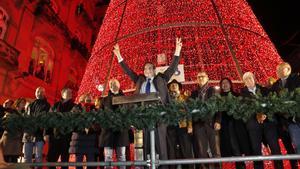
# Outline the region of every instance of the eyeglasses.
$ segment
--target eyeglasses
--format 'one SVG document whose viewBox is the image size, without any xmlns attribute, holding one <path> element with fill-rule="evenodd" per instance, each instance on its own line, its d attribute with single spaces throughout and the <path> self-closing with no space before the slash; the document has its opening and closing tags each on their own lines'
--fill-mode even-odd
<svg viewBox="0 0 300 169">
<path fill-rule="evenodd" d="M 205 75 L 201 76 L 197 76 L 197 78 L 206 78 L 208 76 L 203 76 Z"/>
</svg>

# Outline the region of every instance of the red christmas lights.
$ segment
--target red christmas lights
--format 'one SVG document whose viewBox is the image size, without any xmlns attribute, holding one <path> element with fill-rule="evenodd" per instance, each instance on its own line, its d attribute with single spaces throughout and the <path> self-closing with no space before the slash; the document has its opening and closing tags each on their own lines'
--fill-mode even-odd
<svg viewBox="0 0 300 169">
<path fill-rule="evenodd" d="M 175 48 L 175 37 L 181 37 L 183 41 L 182 57 L 180 63 L 184 65 L 186 82 L 195 80 L 196 75 L 198 71 L 203 70 L 207 71 L 211 80 L 219 80 L 223 77 L 229 77 L 234 80 L 240 80 L 243 73 L 247 71 L 254 72 L 259 82 L 264 83 L 271 76 L 275 77 L 275 67 L 281 60 L 275 48 L 257 20 L 251 9 L 245 0 L 170 0 L 166 1 L 162 0 L 153 1 L 145 0 L 112 0 L 109 6 L 95 45 L 79 90 L 79 95 L 88 92 L 98 96 L 100 93 L 96 87 L 101 84 L 105 85 L 110 78 L 117 78 L 121 83 L 121 89 L 132 89 L 134 86 L 130 79 L 124 74 L 113 55 L 112 51 L 114 43 L 119 43 L 122 55 L 131 68 L 138 72 L 142 72 L 144 63 L 149 60 L 156 64 L 157 54 L 165 53 L 169 63 L 173 55 Z"/>
</svg>

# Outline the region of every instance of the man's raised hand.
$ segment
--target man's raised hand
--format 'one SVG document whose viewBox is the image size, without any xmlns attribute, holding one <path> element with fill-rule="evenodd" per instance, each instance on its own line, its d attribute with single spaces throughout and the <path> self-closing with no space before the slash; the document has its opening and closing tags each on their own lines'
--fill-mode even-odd
<svg viewBox="0 0 300 169">
<path fill-rule="evenodd" d="M 179 56 L 181 51 L 182 45 L 182 39 L 180 38 L 176 38 L 176 45 L 175 54 L 173 55 L 178 56 Z"/>
<path fill-rule="evenodd" d="M 120 48 L 118 44 L 117 43 L 114 47 L 113 52 L 117 57 L 117 58 L 120 63 L 121 59 L 122 61 L 123 59 L 120 52 Z"/>
</svg>

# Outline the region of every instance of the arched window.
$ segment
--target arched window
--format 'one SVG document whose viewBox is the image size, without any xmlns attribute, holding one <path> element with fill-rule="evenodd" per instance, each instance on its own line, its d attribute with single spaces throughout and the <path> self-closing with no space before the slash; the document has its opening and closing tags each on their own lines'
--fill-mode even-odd
<svg viewBox="0 0 300 169">
<path fill-rule="evenodd" d="M 52 79 L 53 67 L 54 56 L 54 52 L 52 48 L 47 41 L 39 37 L 35 38 L 30 61 L 28 69 L 29 74 L 30 74 L 46 82 L 47 83 L 51 83 Z"/>
<path fill-rule="evenodd" d="M 0 6 L 0 39 L 4 39 L 5 34 L 7 29 L 9 17 L 6 11 Z"/>
</svg>

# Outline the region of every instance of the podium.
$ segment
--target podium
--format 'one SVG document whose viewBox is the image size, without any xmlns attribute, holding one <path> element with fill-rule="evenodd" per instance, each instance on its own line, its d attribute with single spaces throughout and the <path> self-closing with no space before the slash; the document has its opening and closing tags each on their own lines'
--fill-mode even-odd
<svg viewBox="0 0 300 169">
<path fill-rule="evenodd" d="M 119 105 L 130 106 L 137 105 L 146 106 L 150 104 L 157 104 L 161 102 L 161 100 L 158 94 L 159 93 L 151 93 L 149 94 L 137 94 L 129 96 L 121 96 L 113 97 L 112 102 L 113 105 Z M 147 157 L 146 150 L 149 148 L 146 146 L 149 146 L 148 142 L 146 135 L 148 135 L 148 131 L 147 129 L 145 130 L 135 130 L 134 133 L 134 144 L 135 148 L 134 155 L 134 160 L 141 161 L 148 160 Z M 151 168 L 154 169 L 156 168 L 156 164 L 155 159 L 156 161 L 155 144 L 155 138 L 154 125 L 153 127 L 150 131 L 150 156 Z M 142 136 L 145 135 L 145 137 Z"/>
<path fill-rule="evenodd" d="M 140 103 L 143 105 L 145 105 L 145 103 L 152 103 L 156 102 L 156 103 L 160 102 L 160 98 L 158 94 L 159 93 L 152 93 L 148 94 L 136 94 L 129 96 L 119 96 L 113 97 L 112 102 L 113 105 L 131 104 L 135 104 Z"/>
</svg>

